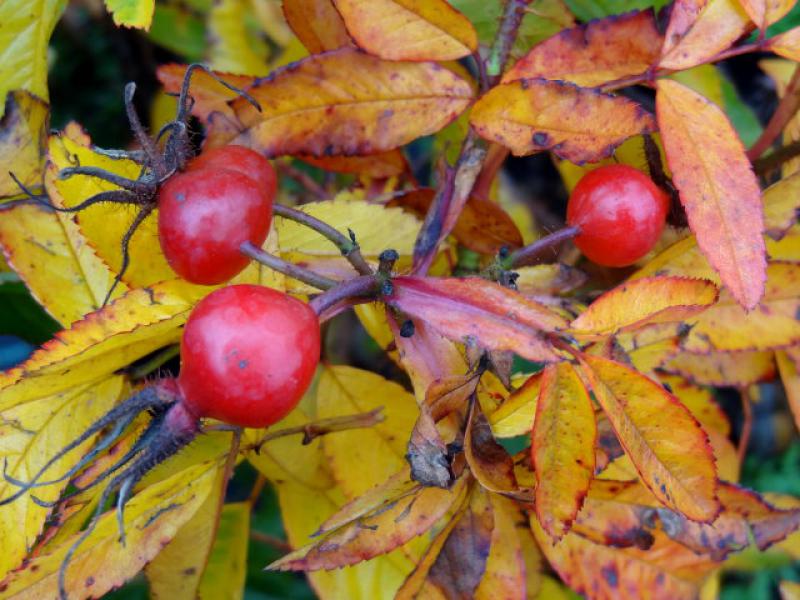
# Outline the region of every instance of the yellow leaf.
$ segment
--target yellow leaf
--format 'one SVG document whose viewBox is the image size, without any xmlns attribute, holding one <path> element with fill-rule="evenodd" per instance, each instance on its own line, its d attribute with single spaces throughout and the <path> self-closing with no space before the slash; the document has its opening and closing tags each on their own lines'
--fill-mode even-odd
<svg viewBox="0 0 800 600">
<path fill-rule="evenodd" d="M 488 417 L 491 426 L 495 436 L 501 438 L 528 434 L 532 429 L 537 408 L 537 401 L 539 396 L 542 377 L 541 373 L 530 376 L 521 387 L 514 391 L 504 403 Z"/>
<path fill-rule="evenodd" d="M 252 507 L 247 501 L 233 504 L 225 504 L 222 510 L 212 551 L 205 569 L 197 598 L 215 600 L 225 598 L 233 600 L 243 598 L 247 567 L 247 554 L 250 535 L 250 512 Z"/>
<path fill-rule="evenodd" d="M 0 23 L 4 24 L 0 30 L 0 99 L 4 100 L 10 90 L 26 90 L 46 101 L 48 100 L 47 75 L 47 50 L 50 36 L 54 27 L 66 5 L 66 0 L 4 0 L 0 5 Z M 0 107 L 0 116 L 4 115 L 4 108 Z"/>
<path fill-rule="evenodd" d="M 484 573 L 479 585 L 475 592 L 475 600 L 495 600 L 501 598 L 505 600 L 525 600 L 527 587 L 536 579 L 526 579 L 526 569 L 520 536 L 530 535 L 524 524 L 524 520 L 517 506 L 509 500 L 498 494 L 490 494 L 489 499 L 493 509 L 494 523 L 489 551 Z M 522 520 L 523 526 L 519 525 Z"/>
<path fill-rule="evenodd" d="M 316 54 L 346 46 L 352 46 L 353 44 L 348 34 L 341 16 L 335 7 L 332 0 L 294 0 L 289 2 L 283 2 L 283 10 L 288 24 L 310 53 Z"/>
<path fill-rule="evenodd" d="M 62 134 L 51 136 L 49 148 L 49 163 L 46 178 L 47 190 L 54 204 L 72 207 L 102 191 L 119 189 L 114 185 L 90 176 L 75 176 L 59 181 L 57 174 L 59 170 L 75 165 L 76 160 L 83 167 L 97 167 L 130 179 L 137 179 L 142 166 L 130 160 L 114 159 L 101 155 L 94 151 L 87 136 L 76 131 L 76 127 L 68 127 Z M 100 258 L 104 260 L 115 273 L 119 272 L 122 260 L 121 241 L 139 207 L 102 202 L 82 210 L 76 217 L 64 215 L 67 220 L 76 219 L 82 232 L 89 240 Z M 158 239 L 157 212 L 153 212 L 138 228 L 129 243 L 130 263 L 123 280 L 135 287 L 141 287 L 176 277 L 166 261 L 159 244 L 153 242 Z"/>
<path fill-rule="evenodd" d="M 245 130 L 233 143 L 259 148 L 269 156 L 288 154 L 309 154 L 313 156 L 370 154 L 396 148 L 422 136 L 436 132 L 458 116 L 471 101 L 473 93 L 469 84 L 438 64 L 386 61 L 346 48 L 319 55 L 313 55 L 275 73 L 247 90 L 262 105 L 260 112 L 245 100 L 236 99 L 232 104 Z"/>
<path fill-rule="evenodd" d="M 322 419 L 365 412 L 382 407 L 385 420 L 372 427 L 339 432 L 323 439 L 323 447 L 336 481 L 349 499 L 359 496 L 401 469 L 405 464 L 406 445 L 419 413 L 414 397 L 397 384 L 371 372 L 344 366 L 333 366 L 323 370 L 317 389 L 317 417 Z"/>
<path fill-rule="evenodd" d="M 74 440 L 93 422 L 108 411 L 118 400 L 123 390 L 123 376 L 113 376 L 95 384 L 79 386 L 57 395 L 51 396 L 43 393 L 35 400 L 0 413 L 3 425 L 0 431 L 0 439 L 6 440 L 1 449 L 10 476 L 23 481 L 31 480 L 47 462 L 65 446 Z M 42 531 L 46 519 L 50 511 L 33 502 L 28 493 L 14 501 L 0 506 L 0 529 L 3 533 L 3 551 L 0 555 L 0 580 L 12 569 L 19 566 Z M 83 444 L 54 463 L 42 480 L 46 481 L 58 479 L 78 463 L 88 445 Z M 53 485 L 35 489 L 37 497 L 47 502 L 57 499 L 68 482 L 64 481 Z M 4 481 L 0 485 L 0 499 L 8 498 L 17 491 L 17 487 Z M 14 447 L 6 438 L 10 433 L 13 437 Z"/>
<path fill-rule="evenodd" d="M 652 132 L 655 128 L 654 118 L 637 104 L 625 98 L 575 86 L 568 83 L 535 79 L 524 79 L 496 86 L 478 100 L 472 110 L 469 121 L 477 133 L 486 139 L 509 148 L 514 155 L 526 155 L 550 149 L 558 157 L 577 163 L 594 162 L 610 155 L 616 147 L 631 136 Z"/>
<path fill-rule="evenodd" d="M 208 15 L 207 23 L 210 46 L 208 50 L 211 67 L 216 70 L 236 74 L 262 76 L 268 73 L 267 59 L 269 52 L 266 42 L 259 36 L 260 32 L 251 31 L 248 26 L 249 10 L 249 3 L 244 0 L 223 0 L 214 3 Z"/>
<path fill-rule="evenodd" d="M 224 469 L 219 469 L 217 477 L 206 499 L 196 512 L 180 529 L 172 540 L 145 568 L 151 597 L 155 599 L 180 600 L 192 600 L 198 596 L 198 589 L 206 570 L 215 540 L 218 536 L 218 525 L 220 521 L 220 513 L 223 509 L 224 495 L 227 481 L 224 477 Z M 236 588 L 230 587 L 228 592 L 235 592 Z"/>
<path fill-rule="evenodd" d="M 58 322 L 67 327 L 99 307 L 112 283 L 115 275 L 95 252 L 69 216 L 58 214 L 40 207 L 22 205 L 3 212 L 0 218 L 0 241 L 9 264 L 24 282 L 34 297 Z M 121 284 L 117 295 L 125 291 L 126 286 Z"/>
<path fill-rule="evenodd" d="M 717 477 L 713 454 L 705 432 L 687 409 L 661 386 L 628 367 L 610 360 L 585 355 L 586 366 L 582 372 L 589 381 L 598 403 L 602 407 L 626 453 L 633 462 L 643 482 L 661 502 L 693 520 L 710 522 L 718 515 L 719 505 L 716 497 Z"/>
<path fill-rule="evenodd" d="M 718 302 L 701 314 L 686 320 L 691 327 L 683 347 L 690 352 L 703 353 L 715 350 L 721 351 L 764 350 L 792 344 L 800 340 L 800 324 L 795 317 L 800 300 L 800 264 L 775 262 L 769 265 L 766 289 L 761 303 L 750 312 L 746 312 L 727 291 L 723 290 Z"/>
<path fill-rule="evenodd" d="M 11 177 L 11 173 L 26 186 L 35 187 L 41 184 L 44 162 L 44 142 L 47 133 L 49 110 L 47 103 L 26 91 L 10 91 L 5 100 L 6 111 L 0 122 L 0 163 L 3 167 L 0 177 L 0 198 L 20 195 L 21 191 L 16 182 Z"/>
<path fill-rule="evenodd" d="M 546 367 L 543 374 L 532 434 L 532 457 L 536 472 L 541 476 L 536 489 L 535 504 L 537 515 L 542 526 L 554 539 L 558 539 L 568 532 L 582 505 L 594 473 L 595 461 L 595 444 L 597 433 L 594 409 L 589 393 L 571 363 L 562 362 Z"/>
<path fill-rule="evenodd" d="M 764 229 L 761 192 L 742 144 L 729 120 L 718 106 L 675 81 L 661 79 L 657 85 L 657 116 L 668 162 L 691 228 L 703 253 L 718 273 L 722 281 L 743 307 L 750 309 L 755 307 L 764 292 L 766 273 L 765 249 L 762 234 Z M 717 141 L 711 148 L 702 145 L 699 140 L 713 138 Z M 717 4 L 723 0 L 711 0 L 710 5 Z"/>
<path fill-rule="evenodd" d="M 454 60 L 468 55 L 477 48 L 477 34 L 469 20 L 443 0 L 333 0 L 348 31 L 358 45 L 369 53 L 386 59 L 401 60 Z"/>
<path fill-rule="evenodd" d="M 126 546 L 119 544 L 119 533 L 116 515 L 111 511 L 102 516 L 95 529 L 75 552 L 66 574 L 66 593 L 72 597 L 101 596 L 111 589 L 119 586 L 134 575 L 163 548 L 202 505 L 211 490 L 218 470 L 216 462 L 194 465 L 159 483 L 149 486 L 134 496 L 126 505 L 125 516 Z M 27 563 L 25 568 L 13 574 L 4 593 L 5 597 L 19 600 L 57 597 L 57 574 L 65 554 L 74 541 L 74 536 L 59 546 Z"/>
<path fill-rule="evenodd" d="M 728 386 L 742 387 L 763 380 L 769 379 L 774 373 L 773 353 L 769 351 L 740 351 L 727 353 L 715 352 L 709 352 L 702 354 L 683 352 L 676 355 L 666 362 L 662 367 L 667 371 L 680 374 L 701 385 Z"/>
<path fill-rule="evenodd" d="M 114 23 L 119 26 L 148 30 L 152 21 L 155 5 L 155 0 L 103 0 L 109 12 L 111 12 Z"/>
<path fill-rule="evenodd" d="M 764 211 L 764 217 L 766 232 L 773 238 L 779 238 L 793 225 L 797 222 L 798 214 L 800 207 L 800 174 L 795 173 L 794 175 L 784 178 L 767 188 L 763 193 Z"/>
<path fill-rule="evenodd" d="M 718 285 L 720 284 L 719 276 L 710 266 L 698 247 L 694 236 L 689 236 L 671 245 L 661 252 L 630 277 L 630 280 L 664 275 L 671 276 L 681 276 L 702 279 L 707 279 Z"/>
<path fill-rule="evenodd" d="M 796 27 L 785 32 L 770 39 L 768 43 L 768 48 L 775 53 L 796 62 L 800 60 L 800 27 Z"/>
<path fill-rule="evenodd" d="M 571 328 L 578 333 L 587 333 L 600 335 L 614 333 L 625 328 L 636 328 L 647 324 L 680 321 L 704 310 L 717 300 L 717 287 L 709 281 L 665 276 L 639 279 L 619 285 L 596 299 L 585 312 L 572 322 Z"/>
<path fill-rule="evenodd" d="M 159 284 L 145 290 L 134 290 L 115 302 L 75 323 L 72 328 L 61 332 L 18 367 L 0 374 L 0 409 L 6 409 L 26 400 L 57 392 L 82 383 L 95 381 L 161 347 L 179 341 L 180 329 L 193 305 L 191 295 L 182 295 L 187 289 L 180 281 Z"/>
<path fill-rule="evenodd" d="M 690 383 L 682 377 L 665 375 L 659 379 L 669 386 L 672 392 L 703 426 L 706 431 L 715 431 L 725 436 L 729 435 L 731 431 L 730 423 L 725 413 L 717 403 L 711 390 L 707 388 L 697 386 Z"/>
<path fill-rule="evenodd" d="M 788 580 L 780 581 L 779 589 L 781 597 L 781 600 L 800 600 L 800 583 Z"/>
</svg>

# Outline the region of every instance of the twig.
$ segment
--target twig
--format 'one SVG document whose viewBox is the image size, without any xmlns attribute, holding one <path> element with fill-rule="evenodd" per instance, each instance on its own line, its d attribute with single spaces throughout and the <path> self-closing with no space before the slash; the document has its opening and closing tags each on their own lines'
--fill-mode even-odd
<svg viewBox="0 0 800 600">
<path fill-rule="evenodd" d="M 751 162 L 758 158 L 768 149 L 783 130 L 788 122 L 797 112 L 800 107 L 800 65 L 795 70 L 783 96 L 764 130 L 754 144 L 746 153 Z"/>
<path fill-rule="evenodd" d="M 288 163 L 284 162 L 277 162 L 276 165 L 279 171 L 283 174 L 294 180 L 304 188 L 308 192 L 316 198 L 320 200 L 327 200 L 330 196 L 323 187 L 318 184 L 312 177 Z"/>
<path fill-rule="evenodd" d="M 507 0 L 498 30 L 488 56 L 486 70 L 490 79 L 490 85 L 495 85 L 502 74 L 513 46 L 516 40 L 518 31 L 526 11 L 527 6 L 532 0 Z"/>
<path fill-rule="evenodd" d="M 568 226 L 549 234 L 524 247 L 517 250 L 510 254 L 503 262 L 509 268 L 517 268 L 537 264 L 544 254 L 553 250 L 553 247 L 559 245 L 565 241 L 573 238 L 580 233 L 580 228 L 576 226 Z"/>
<path fill-rule="evenodd" d="M 289 543 L 275 536 L 269 535 L 256 530 L 250 530 L 250 537 L 252 540 L 272 547 L 279 551 L 287 553 L 292 551 L 293 549 Z"/>
<path fill-rule="evenodd" d="M 372 298 L 377 294 L 381 286 L 381 279 L 373 275 L 364 275 L 343 281 L 312 299 L 309 304 L 316 314 L 321 316 L 339 303 L 354 298 Z"/>
<path fill-rule="evenodd" d="M 283 205 L 275 204 L 273 208 L 273 214 L 296 222 L 316 231 L 336 245 L 341 252 L 360 275 L 371 275 L 373 271 L 362 255 L 354 233 L 349 231 L 350 236 L 348 237 L 326 223 L 302 211 Z"/>
<path fill-rule="evenodd" d="M 369 428 L 385 420 L 382 406 L 367 412 L 322 419 L 299 426 L 279 430 L 265 434 L 261 439 L 249 448 L 258 454 L 263 445 L 275 439 L 293 435 L 303 434 L 302 445 L 308 445 L 316 438 L 330 433 L 360 428 Z"/>
<path fill-rule="evenodd" d="M 257 247 L 248 241 L 240 245 L 240 252 L 252 259 L 276 271 L 321 290 L 327 290 L 335 287 L 338 282 L 308 269 L 299 266 L 272 255 Z"/>
<path fill-rule="evenodd" d="M 800 155 L 800 139 L 778 149 L 773 152 L 754 161 L 753 168 L 757 175 L 766 175 L 786 162 Z"/>
</svg>

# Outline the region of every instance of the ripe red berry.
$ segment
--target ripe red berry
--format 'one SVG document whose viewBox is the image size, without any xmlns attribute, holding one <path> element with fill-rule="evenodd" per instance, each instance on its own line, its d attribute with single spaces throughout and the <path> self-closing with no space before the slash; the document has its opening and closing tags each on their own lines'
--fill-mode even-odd
<svg viewBox="0 0 800 600">
<path fill-rule="evenodd" d="M 186 170 L 191 171 L 206 168 L 234 170 L 243 174 L 254 180 L 271 198 L 275 196 L 277 189 L 277 177 L 273 168 L 269 161 L 260 154 L 244 146 L 228 145 L 206 150 L 187 164 Z"/>
<path fill-rule="evenodd" d="M 661 235 L 669 208 L 669 198 L 649 177 L 632 167 L 625 165 L 602 166 L 586 174 L 578 183 L 570 197 L 567 209 L 567 224 L 580 227 L 580 233 L 574 239 L 576 245 L 590 260 L 601 265 L 616 267 L 626 266 L 635 262 L 651 250 Z"/>
<path fill-rule="evenodd" d="M 176 273 L 192 283 L 211 285 L 226 282 L 245 268 L 250 260 L 239 252 L 240 245 L 247 240 L 259 247 L 266 238 L 271 223 L 273 195 L 257 184 L 255 180 L 235 170 L 216 168 L 198 168 L 174 175 L 163 185 L 158 194 L 158 219 L 160 244 L 169 264 Z"/>
<path fill-rule="evenodd" d="M 193 416 L 215 418 L 230 424 L 248 427 L 264 427 L 279 421 L 295 407 L 310 383 L 319 360 L 320 336 L 318 317 L 307 304 L 273 289 L 254 285 L 235 285 L 216 290 L 203 299 L 193 310 L 185 327 L 181 344 L 181 369 L 178 380 L 186 408 Z"/>
</svg>

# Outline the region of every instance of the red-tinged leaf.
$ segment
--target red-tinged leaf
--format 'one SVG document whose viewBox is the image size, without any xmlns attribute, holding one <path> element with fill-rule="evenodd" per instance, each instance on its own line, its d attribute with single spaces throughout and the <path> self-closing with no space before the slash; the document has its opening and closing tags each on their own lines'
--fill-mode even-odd
<svg viewBox="0 0 800 600">
<path fill-rule="evenodd" d="M 638 600 L 642 598 L 653 600 L 694 600 L 698 597 L 700 584 L 709 570 L 716 567 L 715 563 L 697 556 L 662 534 L 658 535 L 647 551 L 634 548 L 618 548 L 595 542 L 574 533 L 569 534 L 558 542 L 553 542 L 541 527 L 536 519 L 531 517 L 531 527 L 541 548 L 551 565 L 566 583 L 576 592 L 594 600 Z"/>
<path fill-rule="evenodd" d="M 725 509 L 742 517 L 750 527 L 753 539 L 757 547 L 763 551 L 776 542 L 783 540 L 786 536 L 800 527 L 800 508 L 780 509 L 773 506 L 756 493 L 728 483 L 720 486 L 719 491 L 719 497 Z"/>
<path fill-rule="evenodd" d="M 549 150 L 561 158 L 580 164 L 597 161 L 610 155 L 617 146 L 632 136 L 652 132 L 655 128 L 654 118 L 637 104 L 625 98 L 578 87 L 573 84 L 539 79 L 522 79 L 494 87 L 474 105 L 469 121 L 481 137 L 509 148 L 513 154 L 519 156 Z"/>
<path fill-rule="evenodd" d="M 800 342 L 800 322 L 796 317 L 800 304 L 800 264 L 789 262 L 771 262 L 768 267 L 768 276 L 765 294 L 760 304 L 752 311 L 746 312 L 726 290 L 722 291 L 719 302 L 699 315 L 686 320 L 691 328 L 686 335 L 683 346 L 686 350 L 696 353 L 706 353 L 713 351 L 767 350 L 791 345 Z"/>
<path fill-rule="evenodd" d="M 600 334 L 611 334 L 626 328 L 636 328 L 648 324 L 680 321 L 703 311 L 717 300 L 717 288 L 711 281 L 676 277 L 654 277 L 640 279 L 624 283 L 612 289 L 601 296 L 590 305 L 588 309 L 572 322 L 571 328 L 581 333 Z"/>
<path fill-rule="evenodd" d="M 673 6 L 669 24 L 665 33 L 661 59 L 658 65 L 663 68 L 680 70 L 689 68 L 705 62 L 721 51 L 726 49 L 752 27 L 748 15 L 737 0 L 677 0 Z"/>
<path fill-rule="evenodd" d="M 452 525 L 445 528 L 432 543 L 415 570 L 409 576 L 395 596 L 395 600 L 410 600 L 416 598 L 436 597 L 472 599 L 485 571 L 487 559 L 490 552 L 492 535 L 494 527 L 494 517 L 489 495 L 478 486 L 472 493 L 468 507 Z"/>
<path fill-rule="evenodd" d="M 282 0 L 283 11 L 288 25 L 311 54 L 316 54 L 330 50 L 353 45 L 341 17 L 331 0 Z"/>
<path fill-rule="evenodd" d="M 679 353 L 664 364 L 663 368 L 667 371 L 680 374 L 700 385 L 725 386 L 743 387 L 764 380 L 771 379 L 775 372 L 775 365 L 773 359 L 773 353 L 769 351 L 741 351 L 728 353 L 714 352 L 700 354 L 685 352 Z"/>
<path fill-rule="evenodd" d="M 797 367 L 800 362 L 800 349 L 793 347 L 782 351 L 778 351 L 775 355 L 780 375 L 784 388 L 790 409 L 795 421 L 796 426 L 800 431 L 800 368 Z"/>
<path fill-rule="evenodd" d="M 511 492 L 516 490 L 518 486 L 514 475 L 514 464 L 512 458 L 508 453 L 495 439 L 488 421 L 481 410 L 478 402 L 474 401 L 471 406 L 470 417 L 465 434 L 464 445 L 465 458 L 474 476 L 483 487 L 492 492 Z"/>
<path fill-rule="evenodd" d="M 233 142 L 261 149 L 266 155 L 301 154 L 316 156 L 373 154 L 394 149 L 422 136 L 436 132 L 458 116 L 470 103 L 473 93 L 469 84 L 449 70 L 435 63 L 417 63 L 386 61 L 349 48 L 344 48 L 319 55 L 314 55 L 286 67 L 259 81 L 247 91 L 261 104 L 261 112 L 244 99 L 235 100 L 232 105 L 245 129 Z"/>
<path fill-rule="evenodd" d="M 759 29 L 764 29 L 779 20 L 789 12 L 795 4 L 797 0 L 740 0 L 742 6 L 749 16 Z"/>
<path fill-rule="evenodd" d="M 547 308 L 495 283 L 483 279 L 427 278 L 409 276 L 392 279 L 393 291 L 386 301 L 406 314 L 424 321 L 441 335 L 460 342 L 474 343 L 492 350 L 510 350 L 530 360 L 553 361 L 556 357 L 548 342 L 543 339 L 542 334 L 562 327 L 566 324 L 561 317 Z"/>
<path fill-rule="evenodd" d="M 583 87 L 593 87 L 625 77 L 643 73 L 653 66 L 659 57 L 663 39 L 657 29 L 653 12 L 649 9 L 595 20 L 584 25 L 564 30 L 536 46 L 509 69 L 503 77 L 502 84 L 525 78 L 540 78 L 569 81 Z"/>
<path fill-rule="evenodd" d="M 361 157 L 356 156 L 350 157 L 339 157 L 335 156 L 322 158 L 304 156 L 298 157 L 302 160 L 321 169 L 334 172 L 364 175 L 375 178 L 386 178 L 400 175 L 410 169 L 402 153 L 398 149 L 387 152 Z"/>
<path fill-rule="evenodd" d="M 397 481 L 393 478 L 379 489 L 366 493 L 377 503 L 372 507 L 353 510 L 352 505 L 364 502 L 358 498 L 329 519 L 323 526 L 327 532 L 337 523 L 342 523 L 340 527 L 328 535 L 279 559 L 267 568 L 275 570 L 299 570 L 310 571 L 322 569 L 328 570 L 358 563 L 391 551 L 427 531 L 440 519 L 450 511 L 458 508 L 464 500 L 466 486 L 464 477 L 450 490 L 443 490 L 435 487 L 418 489 L 416 493 L 400 492 L 392 498 L 387 494 L 396 488 Z"/>
<path fill-rule="evenodd" d="M 454 60 L 468 55 L 477 48 L 477 33 L 468 19 L 443 0 L 333 0 L 350 35 L 361 48 L 373 55 L 392 60 Z"/>
<path fill-rule="evenodd" d="M 526 578 L 526 566 L 523 555 L 522 538 L 526 535 L 530 540 L 530 533 L 525 525 L 525 520 L 517 506 L 509 500 L 498 494 L 492 494 L 488 497 L 492 505 L 494 520 L 494 528 L 492 532 L 491 543 L 483 577 L 475 593 L 475 600 L 525 600 L 528 596 L 526 592 L 534 592 Z"/>
<path fill-rule="evenodd" d="M 463 413 L 469 399 L 475 392 L 480 382 L 481 372 L 477 372 L 466 375 L 455 375 L 435 381 L 428 388 L 425 400 L 426 405 L 430 411 L 434 421 L 438 421 L 452 412 L 457 411 Z"/>
<path fill-rule="evenodd" d="M 212 112 L 217 112 L 232 118 L 235 114 L 228 103 L 238 96 L 237 92 L 223 86 L 209 74 L 201 70 L 195 70 L 191 79 L 190 93 L 193 100 L 192 114 L 205 122 Z M 180 93 L 186 73 L 187 65 L 171 63 L 159 66 L 155 74 L 167 92 L 175 94 Z M 236 88 L 243 89 L 253 83 L 255 77 L 218 72 L 215 75 Z"/>
<path fill-rule="evenodd" d="M 721 280 L 743 307 L 753 309 L 763 294 L 766 275 L 766 258 L 763 237 L 764 226 L 760 189 L 742 144 L 727 117 L 717 106 L 688 88 L 672 80 L 658 81 L 656 105 L 659 124 L 669 166 L 692 230 L 703 253 L 720 276 Z M 714 138 L 715 143 L 710 145 L 701 141 Z"/>
<path fill-rule="evenodd" d="M 503 247 L 514 249 L 523 246 L 523 238 L 516 224 L 506 212 L 496 203 L 471 196 L 460 213 L 452 233 L 463 246 L 473 251 L 485 254 L 495 254 Z M 420 188 L 406 193 L 392 199 L 386 206 L 400 206 L 422 217 L 427 213 L 436 193 L 433 189 Z"/>
<path fill-rule="evenodd" d="M 583 373 L 589 381 L 596 398 L 605 413 L 626 453 L 634 464 L 643 482 L 662 503 L 695 521 L 710 522 L 718 515 L 719 503 L 716 497 L 717 479 L 713 453 L 705 433 L 698 422 L 680 402 L 660 385 L 624 365 L 602 358 L 586 355 Z"/>
<path fill-rule="evenodd" d="M 593 476 L 595 467 L 595 444 L 597 432 L 593 405 L 587 390 L 571 363 L 561 362 L 546 367 L 542 379 L 532 434 L 532 457 L 539 480 L 536 490 L 535 509 L 540 522 L 551 537 L 558 539 L 568 532 L 582 504 Z"/>
<path fill-rule="evenodd" d="M 772 38 L 768 42 L 768 49 L 779 55 L 794 61 L 800 61 L 800 27 L 796 27 Z"/>
</svg>

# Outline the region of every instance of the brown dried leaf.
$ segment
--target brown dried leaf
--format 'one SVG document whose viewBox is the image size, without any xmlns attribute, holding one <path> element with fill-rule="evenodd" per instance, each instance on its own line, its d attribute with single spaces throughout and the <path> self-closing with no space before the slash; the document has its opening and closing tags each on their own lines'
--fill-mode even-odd
<svg viewBox="0 0 800 600">
<path fill-rule="evenodd" d="M 464 441 L 464 450 L 467 463 L 473 475 L 483 487 L 492 492 L 511 492 L 516 490 L 518 486 L 514 475 L 514 464 L 512 458 L 507 452 L 495 439 L 488 421 L 480 408 L 478 402 L 473 401 Z"/>
</svg>

